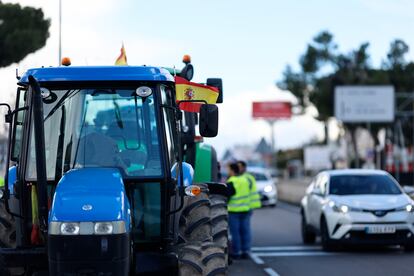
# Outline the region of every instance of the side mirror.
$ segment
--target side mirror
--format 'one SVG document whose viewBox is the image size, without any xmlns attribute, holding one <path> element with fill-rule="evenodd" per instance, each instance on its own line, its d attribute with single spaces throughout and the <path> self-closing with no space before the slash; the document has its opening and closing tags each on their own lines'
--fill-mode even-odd
<svg viewBox="0 0 414 276">
<path fill-rule="evenodd" d="M 218 130 L 218 108 L 216 105 L 210 104 L 202 104 L 200 110 L 200 114 L 199 131 L 201 136 L 206 137 L 213 137 L 217 136 Z"/>
<path fill-rule="evenodd" d="M 219 91 L 219 95 L 216 102 L 219 103 L 223 103 L 223 86 L 222 79 L 220 78 L 208 78 L 206 82 L 207 85 L 210 86 L 216 87 Z"/>
<path fill-rule="evenodd" d="M 186 64 L 184 68 L 183 68 L 179 74 L 180 77 L 182 77 L 187 80 L 190 81 L 192 80 L 194 73 L 194 68 L 192 64 L 191 63 L 187 63 L 189 64 Z"/>
<path fill-rule="evenodd" d="M 404 186 L 402 187 L 404 192 L 408 195 L 410 196 L 414 196 L 414 187 L 410 186 Z"/>
<path fill-rule="evenodd" d="M 311 193 L 312 194 L 318 196 L 323 196 L 322 191 L 318 188 L 314 188 Z"/>
</svg>

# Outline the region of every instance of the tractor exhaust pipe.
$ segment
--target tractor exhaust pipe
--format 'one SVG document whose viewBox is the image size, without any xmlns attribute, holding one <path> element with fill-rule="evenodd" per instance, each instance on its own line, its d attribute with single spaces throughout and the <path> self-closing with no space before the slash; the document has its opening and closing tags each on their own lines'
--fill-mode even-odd
<svg viewBox="0 0 414 276">
<path fill-rule="evenodd" d="M 37 186 L 38 207 L 39 211 L 39 216 L 40 228 L 43 233 L 46 233 L 47 229 L 48 213 L 47 186 L 46 162 L 45 149 L 44 127 L 43 120 L 43 108 L 41 92 L 39 84 L 35 78 L 31 75 L 27 78 L 29 79 L 29 83 L 33 91 L 33 114 L 34 130 L 34 134 L 36 157 Z"/>
</svg>

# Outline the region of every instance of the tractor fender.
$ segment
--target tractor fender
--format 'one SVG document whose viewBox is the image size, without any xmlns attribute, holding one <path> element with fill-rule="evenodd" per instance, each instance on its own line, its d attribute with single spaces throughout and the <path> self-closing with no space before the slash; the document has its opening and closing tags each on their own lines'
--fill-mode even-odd
<svg viewBox="0 0 414 276">
<path fill-rule="evenodd" d="M 210 194 L 222 195 L 223 196 L 227 197 L 228 195 L 227 188 L 227 184 L 223 183 L 215 182 L 207 182 L 208 187 Z"/>
<path fill-rule="evenodd" d="M 13 166 L 9 168 L 8 175 L 8 188 L 9 186 L 10 195 L 14 195 L 14 186 L 17 179 L 17 166 Z"/>
<path fill-rule="evenodd" d="M 192 166 L 189 163 L 183 162 L 182 161 L 183 179 L 183 183 L 185 187 L 189 186 L 193 184 L 194 170 Z M 180 173 L 178 169 L 179 167 L 177 163 L 174 163 L 173 168 L 172 166 L 171 172 L 172 178 L 176 180 L 178 187 L 180 184 Z"/>
</svg>

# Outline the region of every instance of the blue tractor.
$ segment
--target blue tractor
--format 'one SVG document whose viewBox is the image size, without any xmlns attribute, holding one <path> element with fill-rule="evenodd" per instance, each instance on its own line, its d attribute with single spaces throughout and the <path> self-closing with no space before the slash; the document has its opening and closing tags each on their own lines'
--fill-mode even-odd
<svg viewBox="0 0 414 276">
<path fill-rule="evenodd" d="M 227 271 L 227 238 L 226 185 L 218 183 L 193 183 L 193 167 L 184 161 L 186 144 L 183 140 L 186 115 L 179 108 L 180 102 L 176 101 L 174 76 L 167 70 L 159 67 L 140 66 L 111 66 L 107 67 L 55 67 L 30 69 L 18 81 L 16 106 L 13 111 L 7 104 L 0 104 L 9 108 L 5 119 L 9 126 L 9 145 L 7 170 L 4 186 L 0 193 L 0 275 L 130 275 L 147 274 L 184 275 L 225 275 Z M 214 138 L 218 128 L 218 110 L 215 104 L 202 104 L 197 118 L 200 135 Z M 179 74 L 190 80 L 193 72 L 188 64 Z"/>
</svg>

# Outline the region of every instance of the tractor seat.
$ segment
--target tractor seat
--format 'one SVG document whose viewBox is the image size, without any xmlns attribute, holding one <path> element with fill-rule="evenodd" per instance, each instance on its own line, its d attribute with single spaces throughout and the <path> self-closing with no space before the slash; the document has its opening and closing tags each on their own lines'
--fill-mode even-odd
<svg viewBox="0 0 414 276">
<path fill-rule="evenodd" d="M 136 141 L 141 137 L 138 135 L 142 135 L 142 131 L 140 126 L 138 125 L 136 121 L 129 120 L 125 120 L 124 119 L 123 124 L 121 129 L 117 122 L 112 122 L 109 126 L 107 131 L 107 135 L 117 139 L 120 137 L 125 140 L 132 140 Z M 140 134 L 137 133 L 139 132 Z"/>
<path fill-rule="evenodd" d="M 76 163 L 82 166 L 89 167 L 107 167 L 120 166 L 123 164 L 119 164 L 119 151 L 116 142 L 112 138 L 97 132 L 93 132 L 86 135 L 80 139 L 78 151 L 76 159 Z"/>
</svg>

